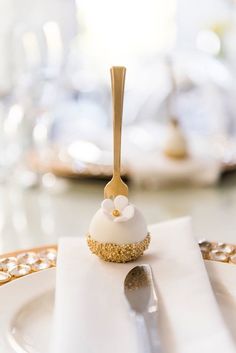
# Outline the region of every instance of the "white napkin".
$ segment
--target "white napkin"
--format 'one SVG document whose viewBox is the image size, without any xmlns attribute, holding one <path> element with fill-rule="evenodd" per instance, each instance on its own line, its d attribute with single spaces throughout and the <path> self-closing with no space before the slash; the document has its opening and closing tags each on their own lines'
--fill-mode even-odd
<svg viewBox="0 0 236 353">
<path fill-rule="evenodd" d="M 160 327 L 163 353 L 235 353 L 236 349 L 220 313 L 214 295 L 212 291 L 198 245 L 193 238 L 190 218 L 183 218 L 150 227 L 152 238 L 150 248 L 140 260 L 134 263 L 122 264 L 107 263 L 100 260 L 89 252 L 84 239 L 74 238 L 64 238 L 60 239 L 57 270 L 54 327 L 52 341 L 52 353 L 121 353 L 138 353 L 138 338 L 134 319 L 130 315 L 123 291 L 123 281 L 128 271 L 138 263 L 147 263 L 151 264 L 156 282 L 159 297 Z"/>
</svg>

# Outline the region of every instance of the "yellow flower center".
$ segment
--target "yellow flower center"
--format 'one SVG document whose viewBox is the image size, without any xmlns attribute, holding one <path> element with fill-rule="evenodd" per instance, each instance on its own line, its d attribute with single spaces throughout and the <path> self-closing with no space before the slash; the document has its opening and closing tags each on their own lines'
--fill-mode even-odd
<svg viewBox="0 0 236 353">
<path fill-rule="evenodd" d="M 112 211 L 112 215 L 115 217 L 119 217 L 120 215 L 120 211 L 116 209 Z"/>
</svg>

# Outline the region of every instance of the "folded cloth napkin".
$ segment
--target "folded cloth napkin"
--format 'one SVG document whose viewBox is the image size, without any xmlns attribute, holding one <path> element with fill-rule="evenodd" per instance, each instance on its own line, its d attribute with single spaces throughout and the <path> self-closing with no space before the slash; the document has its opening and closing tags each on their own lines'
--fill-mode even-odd
<svg viewBox="0 0 236 353">
<path fill-rule="evenodd" d="M 193 238 L 191 222 L 190 218 L 183 218 L 150 227 L 152 238 L 149 250 L 138 261 L 125 264 L 106 263 L 90 253 L 84 239 L 74 238 L 64 238 L 60 239 L 57 269 L 54 325 L 52 337 L 51 352 L 56 353 L 112 353 L 138 353 L 138 338 L 134 319 L 131 315 L 123 291 L 123 281 L 128 271 L 138 263 L 149 263 L 152 267 L 159 297 L 160 329 L 163 353 L 235 353 L 236 349 L 218 308 L 197 243 Z"/>
</svg>

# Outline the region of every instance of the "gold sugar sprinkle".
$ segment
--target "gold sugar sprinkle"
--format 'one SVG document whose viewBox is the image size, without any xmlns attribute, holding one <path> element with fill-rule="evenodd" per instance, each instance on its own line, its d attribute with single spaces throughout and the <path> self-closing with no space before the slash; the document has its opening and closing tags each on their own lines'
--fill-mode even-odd
<svg viewBox="0 0 236 353">
<path fill-rule="evenodd" d="M 102 259 L 106 261 L 111 262 L 123 263 L 135 260 L 143 254 L 143 253 L 148 247 L 150 243 L 150 234 L 147 234 L 144 240 L 139 242 L 127 244 L 120 244 L 122 245 L 111 243 L 101 243 L 97 241 L 92 239 L 90 235 L 87 236 L 87 243 L 92 253 L 96 254 L 98 256 Z"/>
</svg>

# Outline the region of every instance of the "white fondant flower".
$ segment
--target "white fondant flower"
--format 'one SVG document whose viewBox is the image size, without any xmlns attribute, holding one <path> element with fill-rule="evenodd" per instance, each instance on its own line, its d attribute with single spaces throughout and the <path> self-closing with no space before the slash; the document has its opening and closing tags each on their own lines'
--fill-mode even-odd
<svg viewBox="0 0 236 353">
<path fill-rule="evenodd" d="M 115 222 L 124 222 L 132 218 L 134 214 L 134 206 L 129 204 L 128 199 L 127 197 L 122 195 L 117 195 L 114 200 L 110 199 L 106 199 L 102 202 L 101 206 L 102 210 L 109 218 Z"/>
</svg>

